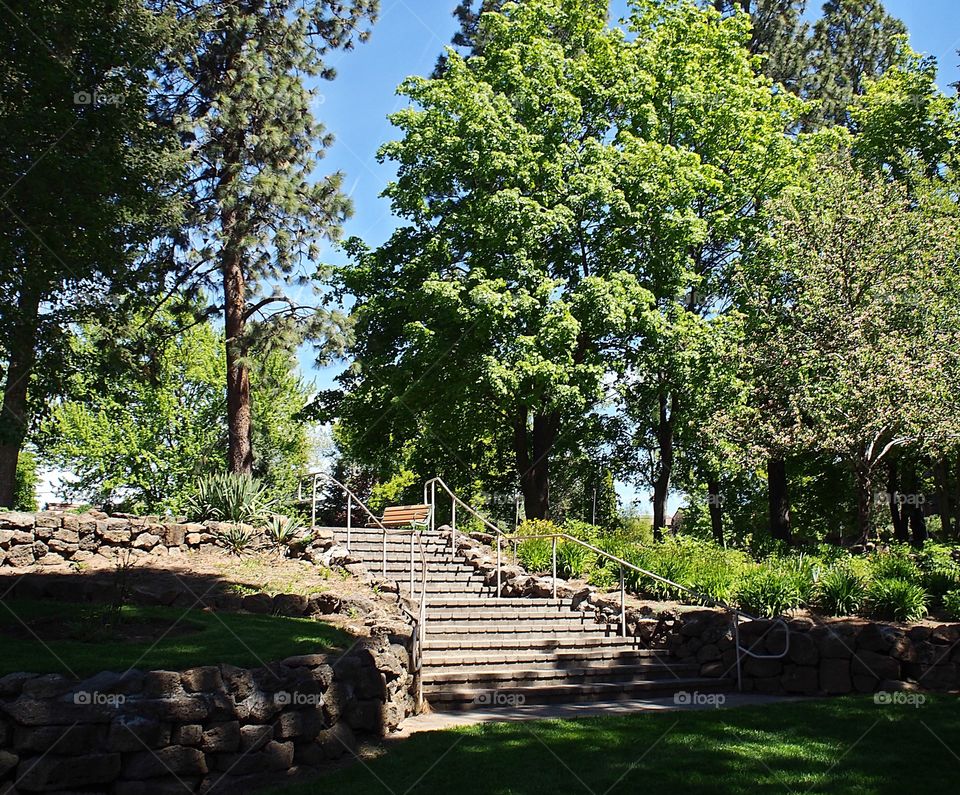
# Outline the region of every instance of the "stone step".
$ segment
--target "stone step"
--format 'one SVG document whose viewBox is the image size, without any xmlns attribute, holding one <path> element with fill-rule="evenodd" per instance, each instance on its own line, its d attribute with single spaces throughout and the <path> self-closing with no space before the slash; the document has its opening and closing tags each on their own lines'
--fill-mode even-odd
<svg viewBox="0 0 960 795">
<path fill-rule="evenodd" d="M 434 620 L 429 618 L 430 612 L 428 607 L 427 632 L 435 636 L 439 634 L 486 635 L 500 635 L 504 636 L 550 634 L 559 633 L 588 635 L 597 632 L 603 632 L 617 625 L 587 623 L 576 620 L 558 620 L 548 617 L 542 620 L 524 620 L 516 619 L 509 621 L 489 620 L 467 621 L 462 619 L 450 620 Z"/>
<path fill-rule="evenodd" d="M 430 605 L 430 609 L 473 608 L 485 609 L 496 608 L 520 608 L 525 609 L 531 607 L 569 607 L 571 600 L 532 598 L 497 598 L 492 596 L 483 598 L 465 598 L 452 596 L 445 599 L 434 600 Z"/>
<path fill-rule="evenodd" d="M 436 710 L 450 710 L 481 709 L 502 706 L 514 706 L 525 703 L 556 703 L 595 700 L 615 700 L 658 695 L 667 696 L 679 691 L 724 692 L 730 689 L 730 683 L 724 680 L 695 677 L 673 679 L 658 679 L 621 682 L 603 682 L 560 684 L 543 684 L 514 688 L 494 688 L 450 687 L 424 688 L 424 694 Z"/>
<path fill-rule="evenodd" d="M 653 662 L 646 663 L 598 666 L 574 666 L 567 668 L 525 668 L 508 666 L 483 669 L 469 668 L 456 668 L 440 670 L 424 671 L 424 688 L 436 689 L 442 686 L 463 686 L 475 688 L 506 687 L 521 687 L 532 684 L 567 683 L 618 682 L 687 678 L 696 676 L 700 668 L 695 663 L 673 666 Z"/>
<path fill-rule="evenodd" d="M 555 636 L 533 635 L 529 636 L 519 635 L 511 637 L 479 636 L 440 637 L 435 634 L 427 633 L 424 638 L 424 651 L 501 651 L 524 650 L 576 650 L 610 646 L 627 650 L 641 648 L 639 643 L 629 638 L 623 638 L 616 635 L 584 634 L 580 636 L 572 633 L 565 633 Z"/>
<path fill-rule="evenodd" d="M 499 649 L 479 650 L 458 649 L 454 655 L 448 650 L 435 651 L 425 650 L 423 658 L 425 665 L 440 667 L 489 666 L 518 665 L 532 667 L 547 667 L 610 662 L 622 664 L 644 660 L 668 661 L 672 659 L 665 649 L 626 649 L 614 646 L 586 649 L 511 649 L 507 651 Z"/>
<path fill-rule="evenodd" d="M 579 624 L 592 624 L 596 623 L 592 614 L 588 615 L 561 608 L 532 605 L 528 607 L 508 607 L 500 609 L 479 608 L 475 607 L 447 608 L 432 604 L 429 607 L 427 617 L 429 621 L 455 621 L 486 622 L 493 621 L 510 623 L 515 622 L 552 620 L 573 622 Z"/>
</svg>

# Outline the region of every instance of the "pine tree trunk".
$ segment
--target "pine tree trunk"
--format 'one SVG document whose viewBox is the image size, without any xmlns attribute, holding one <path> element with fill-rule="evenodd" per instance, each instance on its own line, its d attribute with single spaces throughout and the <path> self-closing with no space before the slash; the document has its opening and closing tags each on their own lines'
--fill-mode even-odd
<svg viewBox="0 0 960 795">
<path fill-rule="evenodd" d="M 777 457 L 769 457 L 767 463 L 769 520 L 771 536 L 775 539 L 789 543 L 791 538 L 789 499 L 785 460 Z"/>
<path fill-rule="evenodd" d="M 922 506 L 918 504 L 910 504 L 908 507 L 911 532 L 911 544 L 918 548 L 922 547 L 925 542 L 929 538 Z"/>
<path fill-rule="evenodd" d="M 12 508 L 16 491 L 16 474 L 18 462 L 28 428 L 28 385 L 35 362 L 40 299 L 38 293 L 32 293 L 22 290 L 18 302 L 17 321 L 10 331 L 10 351 L 3 396 L 3 403 L 0 409 L 0 506 Z"/>
<path fill-rule="evenodd" d="M 708 487 L 708 499 L 711 521 L 711 525 L 713 537 L 717 544 L 724 546 L 723 522 L 722 515 L 722 508 L 720 496 L 720 486 L 719 481 L 715 478 L 710 478 L 707 483 Z"/>
<path fill-rule="evenodd" d="M 659 395 L 659 413 L 657 431 L 659 458 L 659 469 L 654 480 L 653 511 L 653 533 L 655 541 L 663 541 L 663 529 L 666 524 L 667 503 L 674 456 L 673 441 L 673 430 L 674 420 L 678 406 L 678 399 L 675 393 L 669 397 L 669 409 L 668 405 L 668 394 L 662 391 Z"/>
<path fill-rule="evenodd" d="M 899 468 L 896 459 L 891 458 L 888 463 L 888 473 L 887 490 L 889 506 L 891 514 L 895 540 L 905 543 L 909 541 L 909 528 L 907 512 L 900 499 Z"/>
<path fill-rule="evenodd" d="M 244 336 L 246 321 L 246 288 L 240 253 L 237 247 L 228 243 L 224 248 L 222 255 L 223 287 L 224 292 L 227 376 L 228 471 L 237 474 L 251 474 L 253 465 L 249 368 L 246 364 L 246 351 L 244 345 Z M 226 228 L 232 231 L 232 212 L 224 215 Z"/>
<path fill-rule="evenodd" d="M 559 427 L 559 415 L 555 413 L 534 415 L 532 432 L 527 426 L 528 410 L 522 409 L 515 418 L 514 427 L 514 449 L 521 490 L 524 497 L 524 510 L 526 519 L 550 519 L 549 485 L 549 457 L 556 440 Z"/>
</svg>

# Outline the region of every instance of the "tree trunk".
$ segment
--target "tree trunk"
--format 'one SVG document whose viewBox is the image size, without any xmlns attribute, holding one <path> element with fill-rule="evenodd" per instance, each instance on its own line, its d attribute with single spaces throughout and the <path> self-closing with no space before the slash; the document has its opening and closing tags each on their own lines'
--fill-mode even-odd
<svg viewBox="0 0 960 795">
<path fill-rule="evenodd" d="M 872 472 L 870 466 L 864 461 L 859 461 L 855 467 L 854 476 L 857 504 L 857 521 L 858 543 L 864 544 L 869 540 L 872 530 L 872 509 L 873 505 L 872 484 Z"/>
<path fill-rule="evenodd" d="M 946 541 L 951 536 L 951 521 L 949 479 L 949 464 L 945 458 L 940 458 L 935 463 L 934 470 L 936 486 L 937 507 L 941 524 L 942 540 Z"/>
<path fill-rule="evenodd" d="M 222 256 L 227 368 L 228 470 L 236 474 L 251 474 L 253 465 L 249 369 L 246 363 L 244 336 L 246 321 L 246 287 L 239 248 L 229 243 L 224 248 Z M 232 233 L 233 219 L 232 212 L 225 214 L 225 223 Z"/>
<path fill-rule="evenodd" d="M 954 499 L 953 503 L 954 519 L 954 538 L 960 539 L 960 454 L 957 454 L 954 464 Z"/>
<path fill-rule="evenodd" d="M 720 486 L 719 481 L 715 478 L 710 478 L 707 483 L 708 487 L 708 501 L 711 521 L 711 525 L 713 537 L 717 544 L 724 546 L 725 544 L 723 529 L 722 508 L 720 494 Z"/>
<path fill-rule="evenodd" d="M 660 392 L 659 397 L 659 413 L 657 431 L 657 438 L 659 454 L 659 469 L 654 480 L 653 512 L 653 529 L 654 541 L 663 541 L 663 529 L 666 524 L 667 503 L 674 455 L 673 444 L 673 432 L 674 420 L 678 406 L 678 399 L 675 393 L 668 398 L 667 392 Z"/>
<path fill-rule="evenodd" d="M 918 504 L 909 504 L 908 508 L 911 533 L 911 544 L 916 547 L 922 547 L 925 542 L 929 537 L 926 527 L 925 517 L 923 511 L 922 505 Z"/>
<path fill-rule="evenodd" d="M 909 541 L 909 527 L 907 511 L 900 498 L 900 490 L 898 464 L 895 458 L 891 458 L 888 463 L 888 470 L 887 493 L 889 506 L 891 514 L 895 540 L 905 543 Z"/>
<path fill-rule="evenodd" d="M 10 331 L 10 351 L 3 396 L 3 403 L 0 409 L 0 506 L 12 508 L 16 491 L 16 474 L 19 458 L 28 428 L 28 389 L 30 377 L 35 363 L 40 300 L 39 293 L 30 293 L 23 290 L 19 297 L 16 323 Z"/>
<path fill-rule="evenodd" d="M 775 539 L 789 543 L 791 539 L 789 499 L 785 460 L 777 457 L 769 457 L 767 463 L 769 520 L 771 536 Z"/>
<path fill-rule="evenodd" d="M 559 414 L 555 412 L 548 414 L 538 414 L 534 416 L 532 432 L 527 426 L 528 413 L 524 407 L 517 415 L 514 422 L 514 450 L 521 491 L 524 497 L 524 510 L 526 519 L 550 519 L 549 488 L 549 457 L 556 440 L 559 427 Z"/>
</svg>

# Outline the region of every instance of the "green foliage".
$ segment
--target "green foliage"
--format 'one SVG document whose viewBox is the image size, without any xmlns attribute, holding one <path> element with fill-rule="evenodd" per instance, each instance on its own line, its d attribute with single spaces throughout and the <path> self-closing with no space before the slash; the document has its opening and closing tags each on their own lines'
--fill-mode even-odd
<svg viewBox="0 0 960 795">
<path fill-rule="evenodd" d="M 230 524 L 225 528 L 221 525 L 220 530 L 215 535 L 217 543 L 229 552 L 238 556 L 252 549 L 257 539 L 257 531 L 250 527 L 240 524 Z"/>
<path fill-rule="evenodd" d="M 946 593 L 943 598 L 943 603 L 944 609 L 948 616 L 953 620 L 960 620 L 960 588 Z"/>
<path fill-rule="evenodd" d="M 39 480 L 36 455 L 32 452 L 24 450 L 19 456 L 16 474 L 16 485 L 12 510 L 31 512 L 38 509 L 36 490 Z"/>
<path fill-rule="evenodd" d="M 907 548 L 903 547 L 893 547 L 888 551 L 878 552 L 870 557 L 870 576 L 872 580 L 889 579 L 897 579 L 917 583 L 921 581 L 921 572 L 919 566 L 912 558 Z"/>
<path fill-rule="evenodd" d="M 251 476 L 224 473 L 204 476 L 197 481 L 195 494 L 188 501 L 187 510 L 193 520 L 199 521 L 209 520 L 251 524 L 263 520 L 272 507 L 274 502 L 265 486 Z"/>
<path fill-rule="evenodd" d="M 873 580 L 869 585 L 867 595 L 871 614 L 878 618 L 899 621 L 915 621 L 926 617 L 929 598 L 923 588 L 911 580 L 889 577 Z"/>
<path fill-rule="evenodd" d="M 550 571 L 552 566 L 552 545 L 549 539 L 529 539 L 518 543 L 517 548 L 517 557 L 522 566 L 529 572 L 539 574 Z"/>
<path fill-rule="evenodd" d="M 386 481 L 373 486 L 368 504 L 372 511 L 381 511 L 386 507 L 403 502 L 404 495 L 414 484 L 416 480 L 416 475 L 413 471 L 404 469 L 399 472 Z"/>
<path fill-rule="evenodd" d="M 296 519 L 275 514 L 268 517 L 263 529 L 264 534 L 268 542 L 278 550 L 283 550 L 301 537 L 304 530 L 303 525 Z"/>
<path fill-rule="evenodd" d="M 557 566 L 558 576 L 565 578 L 580 578 L 589 572 L 596 557 L 596 553 L 578 544 L 564 539 L 558 542 L 557 551 Z"/>
<path fill-rule="evenodd" d="M 820 607 L 829 615 L 842 616 L 851 615 L 859 612 L 865 604 L 867 592 L 864 580 L 849 565 L 837 564 L 827 569 L 820 578 L 817 584 L 817 600 Z"/>
<path fill-rule="evenodd" d="M 773 617 L 800 606 L 803 597 L 794 572 L 768 566 L 758 566 L 745 572 L 736 588 L 736 599 L 743 610 L 758 616 Z"/>
</svg>

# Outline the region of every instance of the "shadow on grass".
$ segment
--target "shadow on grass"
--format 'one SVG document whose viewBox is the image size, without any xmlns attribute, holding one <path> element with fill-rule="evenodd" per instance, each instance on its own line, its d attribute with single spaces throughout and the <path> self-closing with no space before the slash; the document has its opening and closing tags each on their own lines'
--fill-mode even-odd
<svg viewBox="0 0 960 795">
<path fill-rule="evenodd" d="M 241 666 L 257 666 L 300 654 L 319 653 L 347 647 L 354 640 L 346 631 L 314 619 L 236 613 L 240 605 L 240 591 L 250 591 L 249 583 L 218 574 L 191 573 L 141 565 L 130 570 L 123 600 L 118 601 L 117 573 L 109 568 L 74 572 L 0 571 L 0 675 L 21 670 L 36 673 L 62 673 L 83 676 L 103 670 L 150 669 L 183 669 L 196 666 L 225 663 Z M 119 615 L 109 606 L 122 603 Z"/>
<path fill-rule="evenodd" d="M 763 792 L 886 793 L 941 791 L 960 774 L 960 711 L 955 697 L 937 696 L 921 707 L 876 705 L 871 698 L 857 697 L 694 712 L 650 713 L 560 721 L 480 725 L 467 728 L 421 734 L 390 744 L 385 755 L 319 779 L 269 791 L 273 795 L 303 795 L 318 792 L 472 793 L 695 793 L 742 794 Z"/>
</svg>

